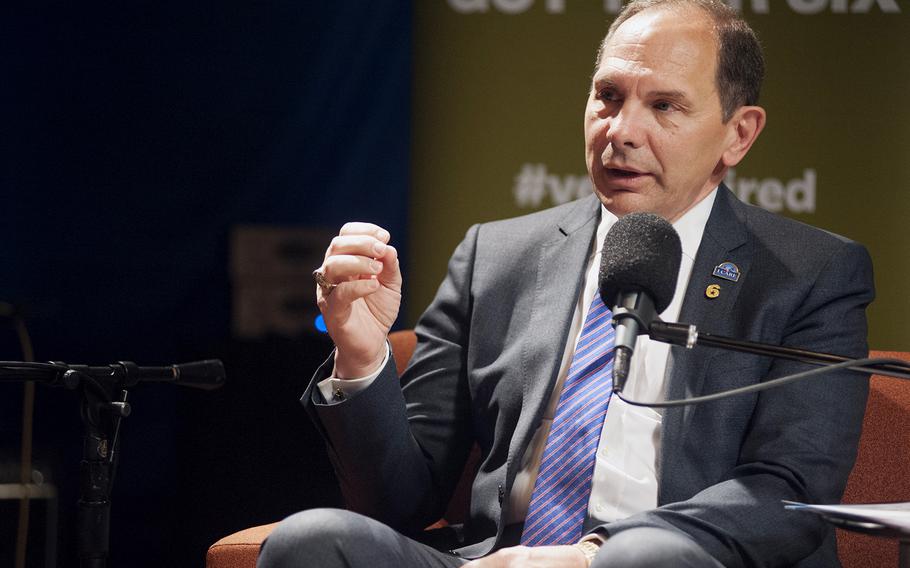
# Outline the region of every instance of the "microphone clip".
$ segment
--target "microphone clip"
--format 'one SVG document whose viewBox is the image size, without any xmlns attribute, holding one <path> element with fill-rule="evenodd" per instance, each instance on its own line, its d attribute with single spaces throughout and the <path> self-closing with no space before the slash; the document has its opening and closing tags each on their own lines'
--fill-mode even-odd
<svg viewBox="0 0 910 568">
<path fill-rule="evenodd" d="M 638 335 L 643 335 L 649 333 L 650 326 L 655 322 L 662 322 L 658 316 L 651 319 L 647 319 L 642 312 L 635 308 L 630 309 L 623 306 L 615 306 L 612 318 L 614 325 L 620 323 L 627 318 L 633 319 L 638 325 Z"/>
<path fill-rule="evenodd" d="M 653 322 L 648 332 L 651 339 L 684 347 L 687 349 L 693 349 L 697 343 L 699 336 L 696 326 L 688 324 L 678 323 L 669 323 L 658 320 Z"/>
</svg>

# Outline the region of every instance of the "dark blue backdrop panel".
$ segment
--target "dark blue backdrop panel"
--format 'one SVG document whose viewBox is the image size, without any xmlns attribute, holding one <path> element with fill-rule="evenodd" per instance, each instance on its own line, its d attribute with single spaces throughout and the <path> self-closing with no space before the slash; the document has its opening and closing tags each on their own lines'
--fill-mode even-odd
<svg viewBox="0 0 910 568">
<path fill-rule="evenodd" d="M 348 219 L 369 219 L 389 227 L 401 249 L 406 241 L 410 68 L 410 2 L 405 1 L 316 1 L 187 3 L 176 2 L 88 5 L 81 3 L 24 8 L 2 23 L 0 103 L 4 128 L 0 174 L 0 300 L 25 305 L 38 359 L 98 363 L 129 359 L 145 364 L 173 363 L 176 358 L 204 357 L 229 341 L 230 303 L 228 240 L 230 228 L 240 222 L 336 228 Z M 184 474 L 173 453 L 184 426 L 177 414 L 178 389 L 148 386 L 136 393 L 136 411 L 125 426 L 123 461 L 115 489 L 113 542 L 116 565 L 159 565 L 171 559 L 178 478 Z M 65 540 L 76 490 L 72 477 L 78 459 L 80 427 L 74 394 L 39 388 L 37 457 L 59 472 Z M 4 384 L 0 405 L 0 455 L 11 460 L 18 444 L 20 386 Z M 3 331 L 0 359 L 21 359 L 13 334 Z M 138 559 L 123 552 L 139 547 L 149 552 Z M 268 361 L 262 361 L 260 376 L 268 376 Z"/>
</svg>

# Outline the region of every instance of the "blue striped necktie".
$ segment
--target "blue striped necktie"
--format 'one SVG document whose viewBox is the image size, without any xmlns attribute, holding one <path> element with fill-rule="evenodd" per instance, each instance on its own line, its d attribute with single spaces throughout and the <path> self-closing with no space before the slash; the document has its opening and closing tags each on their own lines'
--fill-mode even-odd
<svg viewBox="0 0 910 568">
<path fill-rule="evenodd" d="M 614 330 L 611 324 L 612 313 L 597 293 L 588 312 L 556 409 L 543 454 L 520 543 L 529 546 L 568 544 L 576 542 L 581 538 L 590 494 L 597 448 L 612 390 Z"/>
</svg>

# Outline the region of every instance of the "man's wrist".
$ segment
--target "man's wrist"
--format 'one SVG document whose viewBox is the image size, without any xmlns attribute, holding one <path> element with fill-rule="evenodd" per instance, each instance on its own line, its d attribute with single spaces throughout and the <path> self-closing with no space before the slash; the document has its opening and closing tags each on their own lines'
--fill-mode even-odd
<svg viewBox="0 0 910 568">
<path fill-rule="evenodd" d="M 381 352 L 369 362 L 360 365 L 354 364 L 347 360 L 340 360 L 337 349 L 332 377 L 341 380 L 356 380 L 378 374 L 388 360 L 389 354 L 388 344 L 384 343 Z"/>
<path fill-rule="evenodd" d="M 317 387 L 325 402 L 329 404 L 336 404 L 344 401 L 349 397 L 355 395 L 369 387 L 378 376 L 387 363 L 391 355 L 390 349 L 386 346 L 385 355 L 380 364 L 375 368 L 374 372 L 362 377 L 350 379 L 343 379 L 338 377 L 336 371 L 338 370 L 334 368 L 331 376 L 318 382 Z"/>
</svg>

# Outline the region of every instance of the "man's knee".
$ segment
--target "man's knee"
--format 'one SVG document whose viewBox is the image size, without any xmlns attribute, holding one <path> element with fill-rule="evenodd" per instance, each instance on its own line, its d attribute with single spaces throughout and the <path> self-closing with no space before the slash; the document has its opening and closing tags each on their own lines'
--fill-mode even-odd
<svg viewBox="0 0 910 568">
<path fill-rule="evenodd" d="M 654 527 L 642 527 L 625 530 L 611 536 L 603 546 L 592 564 L 592 568 L 606 567 L 615 568 L 640 568 L 660 566 L 673 566 L 697 568 L 712 568 L 721 567 L 720 563 L 712 557 L 692 539 L 678 532 Z"/>
<path fill-rule="evenodd" d="M 257 565 L 261 568 L 276 568 L 286 566 L 298 566 L 305 559 L 313 565 L 326 566 L 343 565 L 346 554 L 355 546 L 360 547 L 371 541 L 374 533 L 370 525 L 376 522 L 356 513 L 339 509 L 313 509 L 294 514 L 280 522 L 263 544 Z"/>
</svg>

